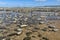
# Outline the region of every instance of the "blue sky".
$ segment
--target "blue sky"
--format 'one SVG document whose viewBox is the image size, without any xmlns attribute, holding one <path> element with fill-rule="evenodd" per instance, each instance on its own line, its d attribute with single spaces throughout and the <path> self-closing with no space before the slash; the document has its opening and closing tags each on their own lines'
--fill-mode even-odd
<svg viewBox="0 0 60 40">
<path fill-rule="evenodd" d="M 0 7 L 31 7 L 40 6 L 53 5 L 60 5 L 60 0 L 0 0 Z"/>
</svg>

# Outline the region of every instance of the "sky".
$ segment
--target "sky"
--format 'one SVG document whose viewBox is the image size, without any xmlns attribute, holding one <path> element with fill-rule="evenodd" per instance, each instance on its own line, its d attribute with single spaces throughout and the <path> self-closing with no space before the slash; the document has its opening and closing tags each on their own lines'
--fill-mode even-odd
<svg viewBox="0 0 60 40">
<path fill-rule="evenodd" d="M 38 6 L 42 6 L 55 5 L 60 5 L 60 0 L 0 0 L 0 7 L 33 7 Z"/>
</svg>

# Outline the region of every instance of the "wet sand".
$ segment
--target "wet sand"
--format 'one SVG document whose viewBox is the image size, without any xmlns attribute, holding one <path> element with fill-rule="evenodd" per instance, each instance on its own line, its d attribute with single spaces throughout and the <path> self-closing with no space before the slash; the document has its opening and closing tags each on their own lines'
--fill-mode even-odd
<svg viewBox="0 0 60 40">
<path fill-rule="evenodd" d="M 31 40 L 38 40 L 42 39 L 42 37 L 45 37 L 46 37 L 50 40 L 60 40 L 60 24 L 60 20 L 55 20 L 57 21 L 52 22 L 54 21 L 48 23 L 48 24 L 38 24 L 37 28 L 38 27 L 41 29 L 45 27 L 49 24 L 51 24 L 57 26 L 55 27 L 59 29 L 57 32 L 53 32 L 45 31 L 45 32 L 41 30 L 37 30 L 37 32 L 34 32 L 30 31 L 34 28 L 32 27 L 27 27 L 31 30 L 26 29 L 28 28 L 23 28 L 23 33 L 21 35 L 17 36 L 12 36 L 12 38 L 11 36 L 12 40 L 23 40 L 26 36 L 26 32 L 29 32 L 27 31 L 32 32 L 31 36 L 30 34 Z M 14 24 L 11 25 L 12 29 L 16 27 L 13 26 L 17 26 L 15 24 L 13 25 Z M 37 37 L 39 36 L 37 35 L 40 34 L 43 36 L 41 37 Z M 34 36 L 35 36 L 35 38 L 31 37 Z"/>
</svg>

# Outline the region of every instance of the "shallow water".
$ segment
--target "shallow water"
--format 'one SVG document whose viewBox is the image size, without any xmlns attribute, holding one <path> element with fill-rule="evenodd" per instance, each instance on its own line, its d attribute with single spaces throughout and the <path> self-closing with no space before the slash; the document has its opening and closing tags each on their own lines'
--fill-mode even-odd
<svg viewBox="0 0 60 40">
<path fill-rule="evenodd" d="M 6 23 L 4 24 L 10 23 L 15 20 L 14 19 L 14 18 L 18 19 L 19 17 L 19 15 L 24 15 L 21 13 L 14 13 L 16 12 L 7 13 L 4 11 L 0 11 L 1 12 L 0 15 L 0 23 Z"/>
</svg>

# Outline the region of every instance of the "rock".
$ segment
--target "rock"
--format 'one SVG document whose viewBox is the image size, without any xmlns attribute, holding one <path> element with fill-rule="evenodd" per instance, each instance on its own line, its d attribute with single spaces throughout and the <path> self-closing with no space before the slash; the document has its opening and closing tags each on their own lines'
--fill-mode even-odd
<svg viewBox="0 0 60 40">
<path fill-rule="evenodd" d="M 22 40 L 31 40 L 31 37 L 26 37 Z"/>
<path fill-rule="evenodd" d="M 3 40 L 4 38 L 5 37 L 0 37 L 0 40 Z"/>
<path fill-rule="evenodd" d="M 36 29 L 32 29 L 32 32 L 37 32 L 37 30 Z"/>
<path fill-rule="evenodd" d="M 35 38 L 37 37 L 33 36 L 31 37 Z"/>
<path fill-rule="evenodd" d="M 17 27 L 20 27 L 20 24 L 17 24 Z"/>
<path fill-rule="evenodd" d="M 40 34 L 38 34 L 38 37 L 42 37 L 42 35 Z"/>
<path fill-rule="evenodd" d="M 44 29 L 40 29 L 43 31 L 47 31 L 47 29 L 43 28 Z"/>
<path fill-rule="evenodd" d="M 56 27 L 51 25 L 47 27 L 50 28 L 54 29 Z"/>
<path fill-rule="evenodd" d="M 6 38 L 5 40 L 12 40 L 10 38 Z"/>
<path fill-rule="evenodd" d="M 32 33 L 33 32 L 28 32 L 27 31 L 26 36 L 30 36 Z"/>
<path fill-rule="evenodd" d="M 34 29 L 39 30 L 41 28 L 35 27 L 34 28 Z"/>
<path fill-rule="evenodd" d="M 24 31 L 21 29 L 17 29 L 16 32 L 17 35 L 19 35 Z"/>
<path fill-rule="evenodd" d="M 29 26 L 27 25 L 20 25 L 21 28 Z"/>
<path fill-rule="evenodd" d="M 7 37 L 11 37 L 12 36 L 17 35 L 17 33 L 12 33 L 8 35 L 7 36 Z"/>
<path fill-rule="evenodd" d="M 20 28 L 13 30 L 17 32 L 19 32 L 23 30 Z"/>
<path fill-rule="evenodd" d="M 44 24 L 44 22 L 42 21 L 40 21 L 39 24 Z"/>
<path fill-rule="evenodd" d="M 57 32 L 59 29 L 50 29 L 49 31 Z"/>
<path fill-rule="evenodd" d="M 56 32 L 60 29 L 54 29 L 55 33 Z"/>
<path fill-rule="evenodd" d="M 46 37 L 42 37 L 42 39 L 46 40 L 50 40 Z"/>
</svg>

